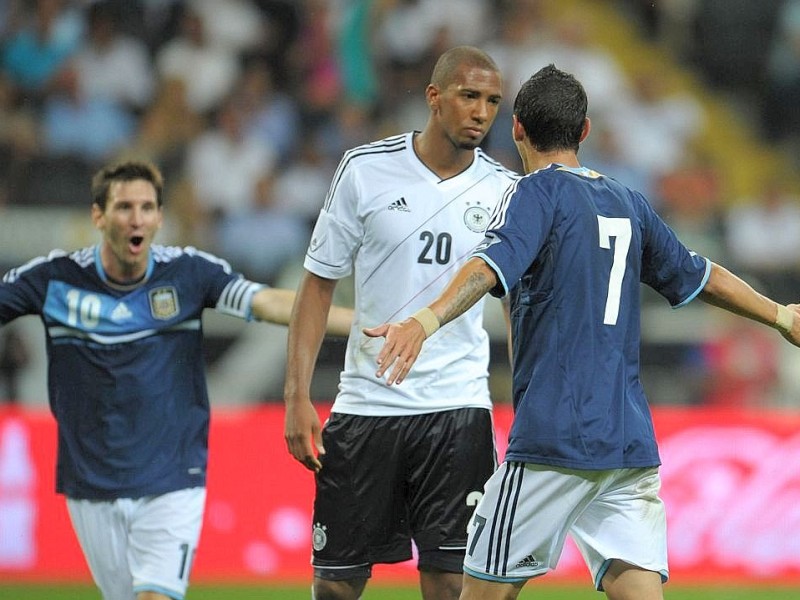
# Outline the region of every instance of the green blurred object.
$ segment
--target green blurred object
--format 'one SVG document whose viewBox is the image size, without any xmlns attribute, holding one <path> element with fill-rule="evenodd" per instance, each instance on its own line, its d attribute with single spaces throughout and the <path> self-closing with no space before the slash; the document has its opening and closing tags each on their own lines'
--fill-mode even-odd
<svg viewBox="0 0 800 600">
<path fill-rule="evenodd" d="M 800 595 L 800 588 L 787 586 L 755 587 L 728 587 L 707 585 L 683 586 L 668 584 L 665 588 L 665 600 L 707 600 L 712 597 L 727 600 L 796 600 Z M 186 600 L 284 600 L 310 600 L 310 585 L 280 586 L 254 585 L 198 585 L 190 586 Z M 70 584 L 54 585 L 9 584 L 3 583 L 0 587 L 0 598 L 4 600 L 100 600 L 99 592 L 93 586 Z M 525 600 L 596 600 L 606 597 L 592 590 L 590 586 L 563 586 L 544 583 L 538 585 L 534 582 L 527 585 L 518 598 Z M 377 584 L 367 588 L 363 600 L 419 600 L 420 594 L 416 587 L 390 587 Z"/>
</svg>

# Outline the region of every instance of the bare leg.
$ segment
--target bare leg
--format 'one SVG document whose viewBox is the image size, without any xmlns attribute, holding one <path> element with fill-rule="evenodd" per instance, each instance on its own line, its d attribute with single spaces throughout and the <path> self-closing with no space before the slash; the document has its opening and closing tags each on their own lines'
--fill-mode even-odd
<svg viewBox="0 0 800 600">
<path fill-rule="evenodd" d="M 463 579 L 463 589 L 459 600 L 515 600 L 526 582 L 506 583 L 492 582 L 480 579 L 464 574 Z"/>
<path fill-rule="evenodd" d="M 367 578 L 360 579 L 336 581 L 327 580 L 315 577 L 313 585 L 313 596 L 314 600 L 357 600 L 359 599 L 367 583 Z"/>
<path fill-rule="evenodd" d="M 462 585 L 462 574 L 437 571 L 420 571 L 420 584 L 423 600 L 458 600 Z"/>
<path fill-rule="evenodd" d="M 137 593 L 137 600 L 171 600 L 171 598 L 165 595 L 151 591 L 146 591 Z"/>
<path fill-rule="evenodd" d="M 663 589 L 660 574 L 656 572 L 645 570 L 619 560 L 614 560 L 602 580 L 603 588 L 609 600 L 663 600 Z"/>
</svg>

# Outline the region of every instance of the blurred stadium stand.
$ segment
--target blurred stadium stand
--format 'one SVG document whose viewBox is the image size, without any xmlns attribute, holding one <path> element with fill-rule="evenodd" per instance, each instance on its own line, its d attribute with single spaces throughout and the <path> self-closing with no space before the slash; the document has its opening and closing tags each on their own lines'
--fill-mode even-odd
<svg viewBox="0 0 800 600">
<path fill-rule="evenodd" d="M 324 168 L 330 170 L 346 147 L 422 124 L 416 101 L 421 96 L 433 56 L 441 49 L 434 43 L 417 58 L 392 54 L 384 29 L 401 24 L 397 10 L 426 10 L 431 19 L 453 19 L 447 43 L 474 43 L 498 48 L 504 23 L 536 18 L 535 50 L 559 48 L 554 32 L 567 21 L 579 21 L 586 26 L 585 50 L 590 54 L 608 53 L 630 83 L 644 73 L 658 80 L 663 94 L 683 95 L 702 109 L 702 117 L 674 170 L 653 180 L 654 201 L 681 234 L 683 228 L 702 245 L 714 240 L 713 232 L 698 225 L 698 213 L 678 214 L 678 208 L 698 205 L 697 188 L 672 187 L 661 197 L 667 183 L 694 181 L 708 173 L 715 182 L 706 213 L 712 228 L 721 227 L 727 207 L 754 199 L 769 181 L 782 180 L 791 194 L 798 194 L 798 161 L 781 145 L 767 143 L 759 130 L 759 87 L 779 12 L 788 0 L 681 0 L 655 3 L 641 0 L 421 0 L 413 3 L 256 0 L 229 3 L 228 8 L 255 8 L 279 34 L 239 55 L 260 57 L 273 67 L 281 102 L 290 102 L 302 117 L 303 128 L 293 133 L 299 138 L 314 135 L 325 155 Z M 89 178 L 96 165 L 84 159 L 34 152 L 26 161 L 15 155 L 6 138 L 0 141 L 0 266 L 4 270 L 57 247 L 72 249 L 95 242 L 89 217 Z M 708 354 L 729 328 L 724 315 L 697 302 L 674 313 L 645 290 L 642 357 L 644 382 L 654 404 L 704 404 L 711 381 L 721 376 Z M 252 327 L 208 311 L 206 322 L 210 390 L 215 403 L 232 404 L 281 399 L 285 358 L 285 329 L 269 326 Z M 149 122 L 147 144 L 138 139 L 133 150 L 147 153 L 169 165 L 166 226 L 159 240 L 165 243 L 190 243 L 214 251 L 213 240 L 194 202 L 191 183 L 182 179 L 185 149 L 195 137 L 194 125 L 176 121 L 180 109 L 161 122 L 155 114 Z M 142 1 L 110 2 L 124 19 L 122 30 L 145 41 L 155 62 L 159 50 L 179 34 L 181 6 L 193 6 L 192 0 L 165 2 L 160 14 L 148 14 Z M 30 347 L 31 360 L 20 377 L 23 403 L 44 404 L 46 374 L 41 324 L 24 318 L 19 328 Z M 776 338 L 775 376 L 762 383 L 763 392 L 753 403 L 797 404 L 799 375 L 789 349 Z M 504 325 L 498 303 L 490 303 L 486 318 L 493 351 L 491 386 L 496 401 L 511 400 Z M 335 394 L 345 342 L 331 339 L 324 343 L 311 395 L 329 401 Z M 343 76 L 335 82 L 337 64 L 345 71 L 337 42 L 365 43 L 373 39 L 349 89 Z M 491 136 L 488 151 L 517 167 L 502 140 L 508 126 L 503 113 Z M 25 3 L 11 1 L 0 10 L 0 33 L 7 44 L 15 26 L 10 14 Z M 487 14 L 485 32 L 463 26 L 464 15 L 481 7 Z M 299 279 L 300 256 L 272 283 L 294 287 Z M 359 28 L 358 10 L 378 7 L 367 36 Z M 136 23 L 158 18 L 156 33 L 147 37 L 129 23 L 134 16 Z M 730 265 L 723 246 L 709 246 L 709 258 Z M 337 302 L 352 302 L 352 292 L 344 282 L 337 291 Z M 171 128 L 186 136 L 186 145 L 169 145 Z M 198 116 L 206 132 L 213 122 L 214 111 Z M 283 155 L 275 173 L 285 169 L 295 155 Z M 65 1 L 63 7 L 79 10 L 86 3 Z M 605 125 L 599 116 L 593 123 L 598 134 Z M 133 111 L 142 120 L 150 107 Z M 604 158 L 587 147 L 586 157 Z M 630 90 L 618 89 L 620 99 Z"/>
</svg>

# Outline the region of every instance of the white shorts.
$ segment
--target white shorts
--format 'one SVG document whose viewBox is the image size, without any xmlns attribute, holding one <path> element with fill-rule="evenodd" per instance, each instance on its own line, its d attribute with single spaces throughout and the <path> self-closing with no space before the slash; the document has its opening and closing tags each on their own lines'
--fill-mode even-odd
<svg viewBox="0 0 800 600">
<path fill-rule="evenodd" d="M 136 594 L 146 591 L 156 592 L 178 600 L 182 600 L 186 591 L 192 563 L 199 539 L 203 516 L 206 494 L 205 487 L 197 487 L 155 496 L 133 499 L 126 498 L 109 501 L 102 501 L 67 498 L 67 508 L 76 534 L 95 582 L 106 600 L 135 600 Z"/>
<path fill-rule="evenodd" d="M 568 533 L 573 538 L 591 572 L 596 590 L 602 591 L 602 579 L 614 558 L 644 569 L 660 573 L 663 582 L 668 578 L 665 507 L 659 496 L 660 480 L 657 467 L 598 471 L 577 470 L 507 461 L 494 473 L 485 486 L 485 492 L 472 517 L 464 566 L 465 572 L 479 579 L 504 582 L 518 582 L 542 575 L 556 567 Z"/>
</svg>

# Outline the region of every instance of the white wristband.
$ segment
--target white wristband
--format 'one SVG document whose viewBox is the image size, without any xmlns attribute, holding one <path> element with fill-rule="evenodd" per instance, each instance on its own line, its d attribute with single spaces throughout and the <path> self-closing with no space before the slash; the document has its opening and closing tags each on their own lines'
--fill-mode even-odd
<svg viewBox="0 0 800 600">
<path fill-rule="evenodd" d="M 784 305 L 778 304 L 775 325 L 780 331 L 787 333 L 792 331 L 794 319 L 794 313 Z"/>
<path fill-rule="evenodd" d="M 414 313 L 411 317 L 418 321 L 423 328 L 426 338 L 431 336 L 436 331 L 439 329 L 440 325 L 439 321 L 434 312 L 429 308 L 425 307 Z"/>
</svg>

